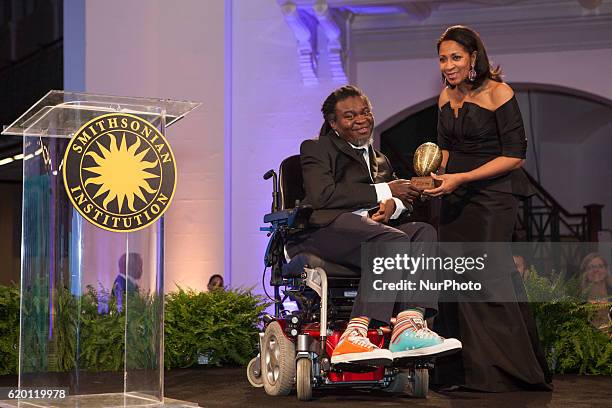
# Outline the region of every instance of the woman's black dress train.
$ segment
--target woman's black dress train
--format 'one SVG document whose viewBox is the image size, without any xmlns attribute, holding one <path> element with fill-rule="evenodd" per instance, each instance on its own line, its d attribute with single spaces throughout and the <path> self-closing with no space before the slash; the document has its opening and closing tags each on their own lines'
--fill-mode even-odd
<svg viewBox="0 0 612 408">
<path fill-rule="evenodd" d="M 454 337 L 462 341 L 463 348 L 460 353 L 437 359 L 432 379 L 433 384 L 449 386 L 456 385 L 482 391 L 499 392 L 523 389 L 551 389 L 551 375 L 538 339 L 535 322 L 527 303 L 518 302 L 475 302 L 439 303 L 439 312 L 434 324 L 434 330 L 443 337 Z M 439 232 L 440 242 L 511 242 L 518 208 L 518 197 L 531 194 L 529 184 L 522 170 L 514 170 L 495 179 L 478 181 L 462 186 L 442 199 Z M 526 144 L 523 125 L 517 102 L 514 97 L 494 112 L 467 101 L 455 116 L 449 104 L 444 105 L 439 113 L 438 130 L 438 144 L 450 154 L 445 172 L 454 173 L 469 171 L 499 156 L 525 158 Z M 519 299 L 525 299 L 524 287 L 509 254 L 508 260 L 502 268 Z"/>
</svg>

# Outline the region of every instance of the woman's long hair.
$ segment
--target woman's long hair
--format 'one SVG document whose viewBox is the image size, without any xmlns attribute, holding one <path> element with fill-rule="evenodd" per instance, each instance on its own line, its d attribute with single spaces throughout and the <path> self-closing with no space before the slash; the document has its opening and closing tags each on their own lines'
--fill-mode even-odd
<svg viewBox="0 0 612 408">
<path fill-rule="evenodd" d="M 488 57 L 483 43 L 477 32 L 466 26 L 457 25 L 447 28 L 437 42 L 437 50 L 439 53 L 440 45 L 443 41 L 451 40 L 461 44 L 470 55 L 476 51 L 476 56 L 474 68 L 476 75 L 475 79 L 470 82 L 474 90 L 480 87 L 487 78 L 498 82 L 502 82 L 502 72 L 500 66 L 492 67 Z M 442 80 L 447 83 L 443 73 L 442 72 Z M 448 84 L 449 87 L 454 88 L 453 85 Z"/>
</svg>

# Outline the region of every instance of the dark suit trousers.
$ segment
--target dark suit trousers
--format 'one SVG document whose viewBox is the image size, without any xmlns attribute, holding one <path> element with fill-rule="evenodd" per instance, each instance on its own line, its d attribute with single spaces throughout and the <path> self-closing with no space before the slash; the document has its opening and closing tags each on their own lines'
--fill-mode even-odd
<svg viewBox="0 0 612 408">
<path fill-rule="evenodd" d="M 404 223 L 396 227 L 392 227 L 352 213 L 343 213 L 327 226 L 306 231 L 291 238 L 288 243 L 287 250 L 290 256 L 305 252 L 314 254 L 326 261 L 342 265 L 357 271 L 361 271 L 361 243 L 371 242 L 382 243 L 394 243 L 399 244 L 410 243 L 410 247 L 418 251 L 418 255 L 428 251 L 431 245 L 419 246 L 419 243 L 429 243 L 437 241 L 437 234 L 434 228 L 429 224 L 417 222 Z M 390 302 L 388 293 L 384 295 L 384 300 L 376 300 L 381 295 L 372 288 L 372 280 L 362 276 L 351 315 L 352 317 L 365 316 L 388 324 L 392 316 L 401 311 L 411 308 L 419 307 L 426 309 L 426 317 L 431 317 L 437 313 L 437 299 L 429 298 L 425 300 L 413 301 L 411 291 L 397 291 L 394 300 Z M 411 279 L 419 279 L 418 271 Z"/>
</svg>

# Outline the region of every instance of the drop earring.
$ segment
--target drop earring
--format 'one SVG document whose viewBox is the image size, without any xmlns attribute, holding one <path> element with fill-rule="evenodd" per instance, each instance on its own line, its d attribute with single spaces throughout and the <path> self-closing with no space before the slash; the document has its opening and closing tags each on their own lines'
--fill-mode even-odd
<svg viewBox="0 0 612 408">
<path fill-rule="evenodd" d="M 472 65 L 468 73 L 468 80 L 473 83 L 476 78 L 477 73 L 476 72 L 474 69 L 474 66 Z"/>
</svg>

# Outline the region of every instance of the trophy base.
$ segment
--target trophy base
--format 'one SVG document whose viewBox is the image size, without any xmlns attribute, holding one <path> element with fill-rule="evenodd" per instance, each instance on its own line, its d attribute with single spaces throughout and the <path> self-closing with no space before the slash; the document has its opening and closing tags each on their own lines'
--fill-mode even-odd
<svg viewBox="0 0 612 408">
<path fill-rule="evenodd" d="M 416 188 L 421 191 L 431 189 L 440 186 L 442 182 L 434 179 L 430 176 L 422 176 L 420 177 L 412 177 L 410 181 L 412 185 Z"/>
</svg>

